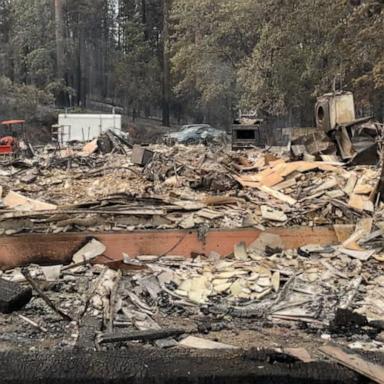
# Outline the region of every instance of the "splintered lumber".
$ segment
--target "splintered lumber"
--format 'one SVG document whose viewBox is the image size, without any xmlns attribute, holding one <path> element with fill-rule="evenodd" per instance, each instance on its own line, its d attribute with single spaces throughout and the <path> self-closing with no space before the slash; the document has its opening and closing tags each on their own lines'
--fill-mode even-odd
<svg viewBox="0 0 384 384">
<path fill-rule="evenodd" d="M 31 199 L 20 194 L 12 191 L 11 190 L 3 200 L 4 205 L 9 208 L 13 208 L 22 211 L 43 211 L 56 210 L 57 206 L 55 205 Z"/>
<path fill-rule="evenodd" d="M 320 351 L 327 356 L 350 369 L 359 373 L 369 378 L 375 382 L 380 384 L 384 384 L 384 367 L 370 362 L 365 360 L 358 355 L 353 353 L 348 353 L 344 351 L 340 348 L 335 346 L 325 346 L 320 348 Z"/>
<path fill-rule="evenodd" d="M 366 250 L 360 251 L 347 249 L 342 247 L 339 247 L 338 250 L 342 253 L 352 258 L 357 259 L 361 261 L 366 261 L 376 253 L 376 250 Z"/>
<path fill-rule="evenodd" d="M 23 307 L 31 300 L 32 296 L 32 288 L 26 288 L 19 284 L 8 280 L 0 279 L 0 313 L 10 313 Z"/>
<path fill-rule="evenodd" d="M 258 184 L 268 187 L 272 187 L 283 182 L 285 178 L 294 172 L 298 172 L 302 173 L 318 169 L 322 171 L 329 171 L 336 172 L 338 167 L 322 162 L 314 162 L 302 161 L 287 163 L 283 161 L 272 163 L 271 162 L 272 168 L 268 168 L 256 174 L 237 176 L 237 181 L 245 187 L 254 187 Z"/>
<path fill-rule="evenodd" d="M 205 339 L 192 336 L 188 336 L 188 337 L 179 342 L 179 346 L 180 346 L 188 348 L 203 349 L 208 350 L 217 350 L 222 349 L 226 350 L 231 349 L 237 349 L 238 347 L 231 345 L 221 343 Z"/>
<path fill-rule="evenodd" d="M 117 334 L 103 334 L 99 336 L 98 343 L 100 344 L 104 344 L 120 342 L 133 341 L 151 341 L 173 337 L 179 336 L 185 333 L 185 330 L 179 329 L 162 329 L 158 330 L 135 331 Z"/>
<path fill-rule="evenodd" d="M 363 250 L 357 243 L 363 238 L 369 235 L 372 231 L 373 223 L 373 219 L 371 218 L 364 218 L 366 219 L 361 219 L 357 224 L 354 233 L 350 236 L 346 240 L 342 242 L 342 244 L 344 248 L 353 250 L 362 251 Z"/>
<path fill-rule="evenodd" d="M 333 165 L 322 162 L 302 161 L 296 162 L 284 163 L 276 165 L 273 170 L 283 177 L 285 177 L 296 171 L 301 173 L 311 171 L 317 169 L 324 171 L 336 171 L 337 167 Z"/>
<path fill-rule="evenodd" d="M 108 331 L 112 333 L 113 329 L 113 324 L 115 313 L 115 306 L 117 298 L 119 286 L 120 281 L 122 276 L 122 272 L 118 270 L 117 275 L 117 276 L 113 284 L 110 295 L 109 315 L 108 324 Z"/>
<path fill-rule="evenodd" d="M 284 353 L 294 357 L 300 360 L 305 363 L 310 363 L 314 361 L 308 351 L 304 348 L 283 348 L 282 351 Z"/>
<path fill-rule="evenodd" d="M 355 225 L 351 224 L 334 224 L 333 227 L 339 243 L 343 243 L 351 237 L 355 230 Z"/>
<path fill-rule="evenodd" d="M 88 156 L 96 152 L 98 148 L 98 141 L 99 140 L 95 139 L 94 140 L 84 145 L 83 149 L 82 150 L 82 154 L 86 156 Z"/>
<path fill-rule="evenodd" d="M 353 193 L 356 194 L 368 195 L 372 193 L 373 189 L 374 188 L 370 185 L 364 184 L 360 184 L 356 186 Z"/>
<path fill-rule="evenodd" d="M 271 174 L 266 176 L 265 176 L 260 180 L 261 184 L 266 186 L 268 187 L 272 187 L 283 182 L 284 180 L 284 178 L 278 174 L 274 173 Z"/>
<path fill-rule="evenodd" d="M 25 278 L 31 286 L 37 293 L 46 303 L 49 307 L 62 317 L 63 319 L 67 321 L 71 321 L 73 320 L 69 315 L 65 313 L 55 306 L 55 304 L 50 300 L 33 279 L 28 269 L 26 268 L 22 268 L 21 273 L 23 274 Z"/>
<path fill-rule="evenodd" d="M 26 317 L 22 315 L 18 314 L 18 317 L 29 324 L 38 329 L 42 332 L 47 333 L 48 331 L 45 327 L 41 326 L 37 323 Z"/>
<path fill-rule="evenodd" d="M 374 212 L 374 206 L 372 202 L 370 201 L 368 196 L 360 195 L 356 194 L 352 194 L 348 203 L 348 206 L 358 211 L 361 211 Z"/>
<path fill-rule="evenodd" d="M 291 177 L 293 178 L 288 179 L 285 181 L 274 186 L 274 189 L 279 191 L 284 189 L 289 188 L 293 186 L 297 183 L 297 181 L 295 177 Z"/>
<path fill-rule="evenodd" d="M 279 222 L 284 222 L 288 220 L 288 218 L 285 214 L 285 213 L 279 210 L 277 210 L 271 207 L 265 206 L 261 206 L 261 209 L 262 217 L 267 220 Z"/>
<path fill-rule="evenodd" d="M 346 186 L 344 188 L 344 192 L 349 195 L 351 195 L 355 188 L 357 181 L 357 175 L 353 174 L 352 173 L 348 179 Z"/>
<path fill-rule="evenodd" d="M 297 202 L 298 201 L 276 190 L 265 186 L 257 185 L 256 188 L 265 193 L 268 194 L 276 199 L 286 203 L 290 205 L 295 205 Z"/>
</svg>

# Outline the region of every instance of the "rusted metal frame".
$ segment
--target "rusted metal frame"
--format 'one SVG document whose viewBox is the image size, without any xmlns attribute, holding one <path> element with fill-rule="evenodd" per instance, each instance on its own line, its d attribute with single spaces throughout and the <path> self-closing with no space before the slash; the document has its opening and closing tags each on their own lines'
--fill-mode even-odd
<svg viewBox="0 0 384 384">
<path fill-rule="evenodd" d="M 12 236 L 0 236 L 0 268 L 8 268 L 25 265 L 32 263 L 45 264 L 66 264 L 72 260 L 72 255 L 92 238 L 96 238 L 104 244 L 107 249 L 103 256 L 98 258 L 97 262 L 104 263 L 122 259 L 122 254 L 125 253 L 132 257 L 140 255 L 176 255 L 189 257 L 193 254 L 209 255 L 212 251 L 226 257 L 233 252 L 234 245 L 243 240 L 248 246 L 255 241 L 263 233 L 279 234 L 285 249 L 292 249 L 309 244 L 331 245 L 337 243 L 337 237 L 332 227 L 291 227 L 289 228 L 271 228 L 264 232 L 257 229 L 219 230 L 212 230 L 207 233 L 204 239 L 199 239 L 197 231 L 184 231 L 180 230 L 166 231 L 141 231 L 117 233 L 76 233 L 54 234 L 27 234 Z"/>
</svg>

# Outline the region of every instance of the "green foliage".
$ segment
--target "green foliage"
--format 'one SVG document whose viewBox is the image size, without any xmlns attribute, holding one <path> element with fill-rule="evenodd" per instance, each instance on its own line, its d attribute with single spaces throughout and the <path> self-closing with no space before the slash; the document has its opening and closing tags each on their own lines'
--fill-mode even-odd
<svg viewBox="0 0 384 384">
<path fill-rule="evenodd" d="M 45 88 L 47 92 L 55 97 L 55 99 L 59 97 L 60 95 L 64 94 L 69 95 L 73 97 L 76 95 L 76 91 L 72 88 L 66 85 L 64 81 L 62 80 L 55 80 L 48 84 Z"/>
<path fill-rule="evenodd" d="M 284 115 L 306 124 L 312 123 L 313 103 L 317 95 L 331 90 L 335 81 L 345 89 L 354 91 L 359 105 L 372 108 L 380 118 L 384 113 L 384 3 L 380 0 L 299 0 L 172 0 L 170 12 L 172 104 L 179 116 L 220 125 L 229 125 L 236 109 L 257 110 L 260 115 L 269 116 Z M 35 101 L 42 96 L 36 94 L 37 89 L 54 96 L 57 102 L 62 105 L 72 100 L 81 106 L 89 99 L 123 105 L 127 111 L 139 113 L 161 105 L 162 99 L 163 16 L 161 0 L 64 0 L 64 58 L 57 64 L 57 46 L 54 2 L 50 0 L 0 0 L 0 72 L 13 80 L 11 100 L 15 100 L 17 91 L 25 84 L 33 88 L 23 89 L 32 100 L 30 105 L 19 95 L 20 102 L 28 110 L 33 110 Z"/>
<path fill-rule="evenodd" d="M 221 95 L 231 98 L 233 105 L 250 110 L 256 110 L 263 115 L 290 115 L 306 123 L 311 123 L 315 96 L 331 90 L 335 79 L 346 88 L 355 92 L 357 100 L 364 104 L 382 103 L 378 107 L 383 109 L 382 100 L 384 80 L 384 55 L 384 17 L 383 2 L 372 0 L 359 1 L 357 6 L 348 0 L 304 0 L 300 1 L 278 0 L 253 1 L 201 0 L 192 2 L 187 0 L 175 0 L 173 15 L 175 24 L 173 60 L 176 81 L 175 91 L 184 97 L 193 95 L 202 108 Z M 232 68 L 222 76 L 218 76 L 219 68 Z"/>
<path fill-rule="evenodd" d="M 149 41 L 145 40 L 143 25 L 139 22 L 135 20 L 128 20 L 122 25 L 123 31 L 124 46 L 122 51 L 118 52 L 115 57 L 114 71 L 115 81 L 115 89 L 118 96 L 125 100 L 126 103 L 134 108 L 138 111 L 142 105 L 157 103 L 160 98 L 160 68 L 158 58 L 154 55 Z"/>
<path fill-rule="evenodd" d="M 258 36 L 258 31 L 255 27 L 258 17 L 258 7 L 253 6 L 254 1 L 248 0 L 237 2 L 229 0 L 215 0 L 211 1 L 201 0 L 192 2 L 187 0 L 175 0 L 173 3 L 172 16 L 174 33 L 172 50 L 173 54 L 172 64 L 175 81 L 174 89 L 177 96 L 185 99 L 190 99 L 190 104 L 199 107 L 195 114 L 203 113 L 205 120 L 210 120 L 215 115 L 214 121 L 229 124 L 232 118 L 232 109 L 236 104 L 237 95 L 236 88 L 236 80 L 238 68 L 244 58 L 251 53 Z M 219 115 L 222 119 L 216 119 Z"/>
<path fill-rule="evenodd" d="M 43 87 L 53 80 L 55 73 L 55 45 L 53 37 L 54 35 L 54 15 L 52 7 L 52 1 L 48 0 L 15 0 L 11 2 L 11 18 L 10 45 L 13 47 L 11 52 L 15 70 L 14 74 L 16 79 L 22 82 L 33 84 L 39 87 Z"/>
</svg>

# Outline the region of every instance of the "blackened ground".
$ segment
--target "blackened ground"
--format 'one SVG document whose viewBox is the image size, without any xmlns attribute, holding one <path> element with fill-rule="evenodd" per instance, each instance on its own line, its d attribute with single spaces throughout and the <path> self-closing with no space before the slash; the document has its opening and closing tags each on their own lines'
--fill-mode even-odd
<svg viewBox="0 0 384 384">
<path fill-rule="evenodd" d="M 162 351 L 144 348 L 131 348 L 126 351 L 93 352 L 77 351 L 65 351 L 48 353 L 28 354 L 11 352 L 0 354 L 0 381 L 4 384 L 16 383 L 41 384 L 73 384 L 77 383 L 108 384 L 112 383 L 157 384 L 165 383 L 170 384 L 198 383 L 207 384 L 238 384 L 242 383 L 273 384 L 299 384 L 309 383 L 313 384 L 334 383 L 368 383 L 365 379 L 351 371 L 337 365 L 321 362 L 306 364 L 294 361 L 281 355 L 264 351 L 240 352 L 216 352 Z"/>
</svg>

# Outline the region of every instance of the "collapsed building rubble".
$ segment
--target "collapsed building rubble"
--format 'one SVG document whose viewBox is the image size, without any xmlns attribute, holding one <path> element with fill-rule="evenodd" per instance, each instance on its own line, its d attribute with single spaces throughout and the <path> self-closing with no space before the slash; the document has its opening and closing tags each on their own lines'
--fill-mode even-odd
<svg viewBox="0 0 384 384">
<path fill-rule="evenodd" d="M 2 189 L 2 204 L 0 209 L 1 233 L 8 235 L 26 232 L 54 233 L 80 231 L 115 231 L 152 228 L 230 228 L 305 225 L 330 225 L 356 222 L 363 217 L 380 217 L 383 207 L 380 202 L 381 189 L 379 185 L 380 171 L 376 166 L 358 166 L 345 168 L 343 164 L 338 162 L 304 161 L 290 161 L 288 154 L 276 155 L 257 149 L 234 153 L 221 148 L 212 149 L 201 146 L 186 147 L 181 145 L 172 148 L 155 144 L 146 150 L 151 156 L 143 167 L 131 161 L 132 149 L 120 142 L 114 148 L 124 147 L 124 152 L 102 154 L 97 144 L 93 145 L 91 151 L 80 148 L 65 149 L 58 152 L 44 147 L 33 160 L 20 160 L 3 163 L 0 178 Z"/>
<path fill-rule="evenodd" d="M 292 154 L 296 157 L 302 157 L 342 161 L 351 165 L 376 165 L 380 160 L 380 149 L 383 138 L 383 125 L 373 119 L 372 116 L 357 118 L 355 108 L 353 95 L 351 92 L 335 91 L 336 92 L 326 94 L 318 98 L 315 108 L 316 129 L 309 134 L 300 136 L 292 141 Z"/>
<path fill-rule="evenodd" d="M 232 255 L 225 258 L 215 252 L 207 256 L 195 255 L 188 259 L 178 256 L 142 255 L 135 258 L 123 254 L 121 264 L 111 265 L 92 264 L 107 248 L 94 238 L 73 255 L 71 264 L 44 267 L 36 265 L 4 271 L 1 276 L 2 280 L 27 287 L 31 285 L 35 294 L 31 301 L 24 303 L 24 309 L 0 319 L 4 331 L 0 337 L 0 345 L 21 345 L 40 349 L 82 348 L 104 350 L 125 349 L 133 343 L 151 343 L 157 348 L 191 348 L 216 349 L 249 348 L 256 345 L 281 348 L 281 331 L 296 345 L 305 347 L 310 353 L 310 359 L 319 358 L 322 345 L 330 340 L 356 350 L 384 351 L 383 310 L 384 306 L 383 255 L 383 229 L 381 224 L 374 225 L 371 219 L 363 219 L 349 231 L 339 231 L 339 245 L 330 246 L 308 245 L 297 249 L 283 250 L 278 236 L 262 236 L 249 246 L 241 242 L 235 245 Z M 264 335 L 264 345 L 260 344 L 259 335 Z"/>
<path fill-rule="evenodd" d="M 0 338 L 0 346 L 6 349 L 19 346 L 35 349 L 95 349 L 103 351 L 123 350 L 139 343 L 161 348 L 243 349 L 255 346 L 282 349 L 285 340 L 296 347 L 304 348 L 304 359 L 320 358 L 320 347 L 331 340 L 355 350 L 384 351 L 383 317 L 384 299 L 383 262 L 384 224 L 380 182 L 382 171 L 377 165 L 352 166 L 325 157 L 323 161 L 291 160 L 289 153 L 274 154 L 262 149 L 230 151 L 223 147 L 153 145 L 145 148 L 133 148 L 121 138 L 105 139 L 94 142 L 61 150 L 47 147 L 35 150 L 35 159 L 3 161 L 0 176 L 1 193 L 0 230 L 4 237 L 29 233 L 47 236 L 68 232 L 84 232 L 88 241 L 71 254 L 71 264 L 39 265 L 10 269 L 1 259 L 4 253 L 0 250 L 1 279 L 35 293 L 33 298 L 20 304 L 21 311 L 0 316 L 0 324 L 4 330 Z M 140 229 L 167 229 L 196 230 L 202 241 L 210 229 L 256 228 L 262 234 L 251 244 L 238 241 L 231 254 L 189 252 L 188 258 L 174 254 L 175 246 L 164 253 L 132 255 L 122 252 L 119 259 L 102 258 L 108 247 L 96 235 L 105 232 L 130 232 Z M 278 235 L 269 233 L 268 228 L 287 228 L 297 225 L 311 227 L 330 225 L 337 236 L 337 244 L 307 244 L 294 249 L 287 249 Z"/>
</svg>

